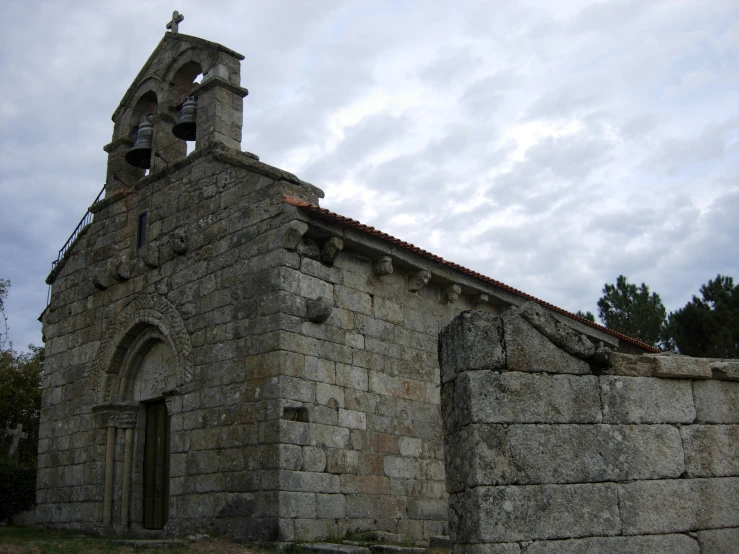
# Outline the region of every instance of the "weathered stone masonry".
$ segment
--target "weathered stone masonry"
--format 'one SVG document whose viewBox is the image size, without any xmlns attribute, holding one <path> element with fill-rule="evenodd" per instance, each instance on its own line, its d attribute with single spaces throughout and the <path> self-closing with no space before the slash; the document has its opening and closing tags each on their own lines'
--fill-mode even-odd
<svg viewBox="0 0 739 554">
<path fill-rule="evenodd" d="M 166 34 L 115 111 L 105 197 L 90 208 L 95 216 L 49 275 L 52 301 L 42 317 L 46 352 L 40 432 L 37 521 L 43 525 L 89 529 L 105 533 L 168 534 L 215 529 L 238 538 L 257 540 L 315 539 L 358 529 L 381 529 L 421 540 L 448 531 L 436 338 L 441 328 L 462 310 L 477 308 L 495 315 L 525 302 L 525 295 L 318 207 L 321 190 L 240 150 L 242 99 L 238 54 L 218 44 L 179 34 Z M 182 94 L 197 96 L 197 138 L 195 151 L 186 157 L 185 144 L 170 133 Z M 148 174 L 124 161 L 138 120 L 148 114 L 153 127 L 152 167 Z M 593 343 L 642 349 L 646 346 L 558 312 Z M 167 426 L 152 429 L 154 408 L 167 414 Z M 154 509 L 162 525 L 146 523 L 144 512 Z M 199 71 L 203 83 L 190 88 Z M 159 452 L 149 466 L 146 453 Z M 147 478 L 160 485 L 147 489 Z"/>
<path fill-rule="evenodd" d="M 446 483 L 450 498 L 450 529 L 456 553 L 642 552 L 735 553 L 739 537 L 739 361 L 707 360 L 662 354 L 637 356 L 593 351 L 577 333 L 558 323 L 532 302 L 500 316 L 468 311 L 458 316 L 441 332 L 439 343 L 442 372 L 442 409 L 445 429 Z"/>
</svg>

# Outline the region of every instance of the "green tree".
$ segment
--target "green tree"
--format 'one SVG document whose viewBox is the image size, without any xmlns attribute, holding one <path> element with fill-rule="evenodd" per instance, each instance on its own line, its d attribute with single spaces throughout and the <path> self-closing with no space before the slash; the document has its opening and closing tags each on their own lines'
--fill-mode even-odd
<svg viewBox="0 0 739 554">
<path fill-rule="evenodd" d="M 10 281 L 0 278 L 0 350 L 4 349 L 8 339 L 8 331 L 7 318 L 4 311 L 4 302 L 7 297 L 10 286 Z"/>
<path fill-rule="evenodd" d="M 638 287 L 634 284 L 628 283 L 626 276 L 620 275 L 615 285 L 611 284 L 604 284 L 603 295 L 598 302 L 599 317 L 606 327 L 642 341 L 648 344 L 657 346 L 663 343 L 664 329 L 666 318 L 666 311 L 659 295 L 655 293 L 650 293 L 649 288 L 643 283 Z"/>
<path fill-rule="evenodd" d="M 585 312 L 580 311 L 579 309 L 576 314 L 578 316 L 588 320 L 592 322 L 596 322 L 595 317 L 593 313 L 589 311 Z"/>
<path fill-rule="evenodd" d="M 36 462 L 41 394 L 41 381 L 44 357 L 44 349 L 30 344 L 26 353 L 15 353 L 9 349 L 0 352 L 0 430 L 14 429 L 21 423 L 23 432 L 28 434 L 27 438 L 20 440 L 14 458 L 21 465 L 35 467 Z M 0 456 L 5 456 L 8 452 L 12 439 L 4 433 L 0 433 Z"/>
<path fill-rule="evenodd" d="M 718 275 L 700 288 L 701 298 L 694 297 L 681 309 L 669 314 L 667 329 L 672 347 L 682 354 L 699 357 L 739 358 L 739 285 L 735 286 L 732 277 Z"/>
</svg>

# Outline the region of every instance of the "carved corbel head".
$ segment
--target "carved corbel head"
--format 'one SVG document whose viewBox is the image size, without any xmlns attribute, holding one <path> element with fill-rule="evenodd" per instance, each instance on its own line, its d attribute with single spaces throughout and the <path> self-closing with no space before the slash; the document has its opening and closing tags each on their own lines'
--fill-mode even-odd
<svg viewBox="0 0 739 554">
<path fill-rule="evenodd" d="M 329 266 L 333 265 L 335 259 L 339 252 L 343 251 L 344 245 L 343 239 L 339 237 L 330 237 L 322 246 L 320 254 L 320 261 Z"/>
<path fill-rule="evenodd" d="M 451 284 L 443 289 L 443 295 L 442 297 L 444 301 L 451 304 L 457 301 L 461 292 L 461 286 L 456 284 Z"/>
<path fill-rule="evenodd" d="M 489 295 L 486 293 L 481 293 L 476 295 L 471 298 L 471 303 L 473 307 L 477 307 L 484 304 L 489 304 Z"/>
<path fill-rule="evenodd" d="M 408 277 L 408 290 L 412 292 L 416 292 L 427 285 L 431 277 L 431 272 L 425 269 L 423 269 Z"/>
<path fill-rule="evenodd" d="M 373 274 L 379 277 L 391 274 L 393 273 L 393 264 L 391 256 L 383 256 L 373 261 Z"/>
</svg>

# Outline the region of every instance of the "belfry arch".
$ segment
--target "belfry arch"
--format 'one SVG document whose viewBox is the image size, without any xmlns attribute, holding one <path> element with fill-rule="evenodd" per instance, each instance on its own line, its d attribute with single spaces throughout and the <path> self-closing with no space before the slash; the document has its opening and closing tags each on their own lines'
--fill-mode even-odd
<svg viewBox="0 0 739 554">
<path fill-rule="evenodd" d="M 92 394 L 97 398 L 93 410 L 97 415 L 97 426 L 105 435 L 106 450 L 103 489 L 102 525 L 117 528 L 133 528 L 163 529 L 167 521 L 168 504 L 170 417 L 179 412 L 178 389 L 192 380 L 190 356 L 191 344 L 183 322 L 174 306 L 156 294 L 138 297 L 121 311 L 107 330 L 96 361 L 96 372 Z M 116 458 L 123 446 L 122 460 Z"/>
</svg>

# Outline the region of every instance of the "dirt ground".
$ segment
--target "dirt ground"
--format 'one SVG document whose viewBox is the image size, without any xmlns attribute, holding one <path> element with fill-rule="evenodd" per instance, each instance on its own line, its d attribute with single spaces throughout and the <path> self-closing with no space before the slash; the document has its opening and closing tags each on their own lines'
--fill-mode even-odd
<svg viewBox="0 0 739 554">
<path fill-rule="evenodd" d="M 206 538 L 197 542 L 183 541 L 183 546 L 164 549 L 150 549 L 128 546 L 119 546 L 111 543 L 109 539 L 94 537 L 76 532 L 41 530 L 29 528 L 0 527 L 0 553 L 5 554 L 135 554 L 151 551 L 173 554 L 200 553 L 205 554 L 267 554 L 277 552 L 276 550 L 242 544 L 220 538 Z"/>
</svg>

